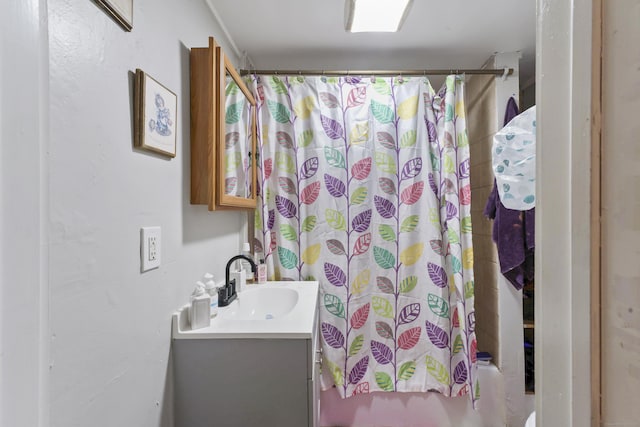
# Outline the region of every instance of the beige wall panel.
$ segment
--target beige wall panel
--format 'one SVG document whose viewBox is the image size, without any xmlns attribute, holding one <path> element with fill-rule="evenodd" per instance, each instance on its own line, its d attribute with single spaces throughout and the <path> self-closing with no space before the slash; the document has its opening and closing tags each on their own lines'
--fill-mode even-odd
<svg viewBox="0 0 640 427">
<path fill-rule="evenodd" d="M 472 211 L 478 211 L 483 212 L 486 205 L 487 200 L 493 188 L 493 180 L 490 185 L 479 187 L 475 187 L 472 196 Z M 489 221 L 488 219 L 484 221 Z"/>
<path fill-rule="evenodd" d="M 480 209 L 471 211 L 473 230 L 473 235 L 478 235 L 491 237 L 493 228 L 493 222 L 485 217 L 483 212 L 484 208 Z"/>
<path fill-rule="evenodd" d="M 476 296 L 488 292 L 494 292 L 497 288 L 497 277 L 499 273 L 499 269 L 498 264 L 487 259 L 481 259 L 479 263 L 473 267 L 476 274 L 476 279 L 478 274 L 487 280 L 487 286 L 481 287 L 481 289 L 476 291 Z M 496 300 L 491 300 L 489 305 L 494 306 Z M 476 301 L 476 306 L 483 302 Z"/>
<path fill-rule="evenodd" d="M 497 257 L 491 237 L 491 222 L 485 218 L 482 213 L 493 184 L 493 173 L 490 165 L 492 136 L 496 132 L 495 105 L 495 78 L 488 76 L 473 76 L 467 80 L 466 93 L 467 120 L 470 144 L 470 167 L 472 194 L 472 211 L 474 258 L 476 325 L 476 334 L 480 350 L 489 352 L 494 355 L 496 364 L 499 364 L 499 337 L 497 275 Z"/>
<path fill-rule="evenodd" d="M 470 143 L 472 144 L 477 140 L 492 134 L 497 130 L 494 125 L 497 121 L 495 115 L 496 108 L 495 107 L 495 78 L 492 76 L 473 76 L 467 79 L 465 98 L 465 103 L 468 121 L 467 122 L 468 130 L 470 137 Z"/>
<path fill-rule="evenodd" d="M 493 134 L 480 138 L 473 137 L 473 141 L 470 141 L 470 155 L 474 163 L 483 163 L 491 160 L 491 153 L 493 142 Z"/>
<path fill-rule="evenodd" d="M 637 46 L 640 39 L 640 0 L 605 0 L 603 4 L 603 71 L 602 204 L 602 411 L 602 426 L 640 426 L 640 399 L 637 394 L 640 389 L 640 262 L 640 166 L 640 119 L 640 51 Z"/>
<path fill-rule="evenodd" d="M 498 258 L 497 254 L 496 247 L 490 236 L 482 235 L 476 235 L 475 232 L 473 236 L 474 252 L 474 269 L 477 270 L 479 263 L 488 261 L 494 263 L 498 263 Z M 478 277 L 476 273 L 475 280 L 478 281 Z"/>
<path fill-rule="evenodd" d="M 471 164 L 470 171 L 471 177 L 471 189 L 474 190 L 478 188 L 484 187 L 488 187 L 493 186 L 494 178 L 491 166 L 491 160 L 478 164 Z M 472 195 L 473 198 L 473 192 Z"/>
</svg>

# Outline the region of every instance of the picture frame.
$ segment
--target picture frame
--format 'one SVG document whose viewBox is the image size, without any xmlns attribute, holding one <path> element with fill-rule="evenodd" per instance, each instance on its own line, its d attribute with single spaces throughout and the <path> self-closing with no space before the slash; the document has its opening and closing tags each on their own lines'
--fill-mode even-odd
<svg viewBox="0 0 640 427">
<path fill-rule="evenodd" d="M 177 128 L 177 95 L 140 69 L 136 69 L 134 87 L 134 146 L 168 156 L 172 158 L 176 156 Z"/>
<path fill-rule="evenodd" d="M 133 0 L 94 0 L 96 4 L 109 14 L 116 22 L 122 26 L 125 31 L 131 31 L 133 27 Z"/>
</svg>

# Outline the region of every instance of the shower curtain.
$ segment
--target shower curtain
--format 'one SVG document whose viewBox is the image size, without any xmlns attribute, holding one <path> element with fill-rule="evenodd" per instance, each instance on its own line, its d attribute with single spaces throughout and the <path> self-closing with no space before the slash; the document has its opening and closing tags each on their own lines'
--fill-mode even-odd
<svg viewBox="0 0 640 427">
<path fill-rule="evenodd" d="M 259 149 L 258 204 L 255 214 L 254 250 L 268 262 L 271 279 L 286 280 L 312 279 L 320 281 L 320 324 L 323 352 L 322 380 L 324 388 L 335 386 L 342 397 L 377 391 L 419 392 L 436 391 L 448 396 L 467 395 L 474 403 L 479 395 L 475 364 L 476 354 L 473 265 L 470 206 L 469 149 L 464 113 L 463 79 L 452 74 L 437 94 L 426 78 L 254 76 L 253 83 L 258 102 Z"/>
</svg>

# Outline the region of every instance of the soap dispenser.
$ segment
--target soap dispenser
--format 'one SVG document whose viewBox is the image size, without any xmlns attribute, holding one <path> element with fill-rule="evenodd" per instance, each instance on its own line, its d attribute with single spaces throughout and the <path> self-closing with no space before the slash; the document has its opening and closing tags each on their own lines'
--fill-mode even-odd
<svg viewBox="0 0 640 427">
<path fill-rule="evenodd" d="M 198 281 L 194 290 L 191 296 L 191 306 L 189 311 L 191 328 L 192 330 L 207 327 L 210 325 L 210 318 L 211 314 L 209 293 L 205 292 L 205 284 L 200 281 Z"/>
<path fill-rule="evenodd" d="M 214 283 L 213 277 L 210 273 L 206 273 L 203 278 L 206 280 L 204 287 L 206 292 L 210 298 L 210 316 L 211 318 L 215 317 L 218 313 L 218 291 L 219 287 Z"/>
</svg>

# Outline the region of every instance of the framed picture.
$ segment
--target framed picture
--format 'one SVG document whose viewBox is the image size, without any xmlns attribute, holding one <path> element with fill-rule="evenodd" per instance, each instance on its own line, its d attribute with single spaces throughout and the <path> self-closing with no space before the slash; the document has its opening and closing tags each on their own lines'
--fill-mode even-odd
<svg viewBox="0 0 640 427">
<path fill-rule="evenodd" d="M 133 26 L 133 0 L 93 0 L 103 9 L 117 22 L 127 31 L 131 31 Z"/>
<path fill-rule="evenodd" d="M 172 157 L 176 157 L 177 121 L 177 95 L 141 70 L 137 69 L 135 74 L 134 95 L 134 146 Z"/>
</svg>

